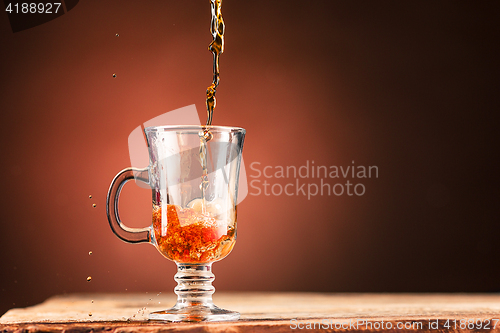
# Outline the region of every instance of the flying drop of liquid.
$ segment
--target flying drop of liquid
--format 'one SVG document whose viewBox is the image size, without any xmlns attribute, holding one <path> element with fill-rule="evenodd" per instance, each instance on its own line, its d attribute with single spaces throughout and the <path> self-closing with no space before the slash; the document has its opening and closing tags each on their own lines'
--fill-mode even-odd
<svg viewBox="0 0 500 333">
<path fill-rule="evenodd" d="M 113 78 L 117 78 L 115 77 L 117 76 L 114 72 L 112 76 Z"/>
<path fill-rule="evenodd" d="M 114 35 L 117 37 L 119 37 L 119 34 L 117 33 Z"/>
<path fill-rule="evenodd" d="M 95 204 L 93 204 L 92 207 L 96 208 L 97 205 Z"/>
<path fill-rule="evenodd" d="M 92 316 L 92 313 L 87 314 L 90 316 Z"/>
<path fill-rule="evenodd" d="M 93 254 L 93 252 L 91 251 L 89 251 L 89 256 Z"/>
<path fill-rule="evenodd" d="M 92 278 L 93 277 L 89 276 L 87 278 L 87 282 L 91 282 Z"/>
<path fill-rule="evenodd" d="M 92 197 L 92 195 L 89 195 L 89 199 L 93 198 Z"/>
</svg>

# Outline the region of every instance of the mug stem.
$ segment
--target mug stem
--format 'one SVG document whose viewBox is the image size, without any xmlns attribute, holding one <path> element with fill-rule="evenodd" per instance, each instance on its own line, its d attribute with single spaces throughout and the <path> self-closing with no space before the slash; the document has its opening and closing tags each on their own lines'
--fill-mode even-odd
<svg viewBox="0 0 500 333">
<path fill-rule="evenodd" d="M 153 312 L 149 316 L 149 320 L 154 320 L 171 321 L 175 322 L 180 321 L 227 321 L 238 320 L 241 315 L 237 312 L 226 310 L 219 308 L 213 304 L 212 296 L 216 289 L 211 285 L 215 278 L 211 270 L 212 263 L 204 264 L 178 264 L 178 271 L 174 278 L 178 284 L 174 290 L 178 297 L 177 302 L 174 307 L 164 311 Z"/>
<path fill-rule="evenodd" d="M 203 306 L 213 305 L 212 296 L 216 289 L 212 286 L 212 282 L 215 280 L 215 276 L 211 270 L 212 263 L 207 264 L 177 264 L 178 270 L 173 279 L 179 284 L 173 289 L 178 296 L 177 305 L 182 306 L 188 306 L 205 305 Z"/>
</svg>

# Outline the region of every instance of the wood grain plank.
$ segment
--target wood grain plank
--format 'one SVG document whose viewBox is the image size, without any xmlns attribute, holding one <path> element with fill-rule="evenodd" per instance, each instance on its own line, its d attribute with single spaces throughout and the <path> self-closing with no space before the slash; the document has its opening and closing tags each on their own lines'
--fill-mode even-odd
<svg viewBox="0 0 500 333">
<path fill-rule="evenodd" d="M 169 307 L 175 303 L 174 295 L 159 295 L 155 293 L 131 294 L 73 294 L 53 297 L 38 305 L 23 309 L 12 309 L 0 318 L 0 332 L 179 332 L 263 332 L 318 331 L 324 332 L 345 331 L 388 331 L 388 327 L 396 328 L 399 322 L 407 325 L 406 329 L 397 331 L 442 332 L 461 331 L 460 320 L 473 320 L 477 323 L 491 322 L 489 331 L 500 331 L 500 322 L 494 330 L 492 319 L 500 319 L 500 295 L 494 294 L 331 294 L 309 293 L 227 293 L 219 292 L 214 295 L 214 301 L 218 306 L 241 312 L 241 318 L 238 322 L 215 323 L 169 323 L 153 322 L 146 320 L 149 312 L 161 310 Z M 450 327 L 445 326 L 447 319 Z"/>
</svg>

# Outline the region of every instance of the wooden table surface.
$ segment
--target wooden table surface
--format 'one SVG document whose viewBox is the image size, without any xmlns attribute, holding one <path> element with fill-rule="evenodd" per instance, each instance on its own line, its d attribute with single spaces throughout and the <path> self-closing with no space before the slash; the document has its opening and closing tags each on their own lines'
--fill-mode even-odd
<svg viewBox="0 0 500 333">
<path fill-rule="evenodd" d="M 481 327 L 484 331 L 500 331 L 500 298 L 500 294 L 335 294 L 313 293 L 231 293 L 215 292 L 214 303 L 220 307 L 241 312 L 241 320 L 233 322 L 211 323 L 173 323 L 151 322 L 147 320 L 149 312 L 166 309 L 175 303 L 175 294 L 168 295 L 152 293 L 116 294 L 72 294 L 53 297 L 38 305 L 26 308 L 10 310 L 0 318 L 0 332 L 179 332 L 276 332 L 305 331 L 309 332 L 362 331 L 385 332 L 402 328 L 397 331 L 428 332 L 451 332 L 464 331 Z"/>
</svg>

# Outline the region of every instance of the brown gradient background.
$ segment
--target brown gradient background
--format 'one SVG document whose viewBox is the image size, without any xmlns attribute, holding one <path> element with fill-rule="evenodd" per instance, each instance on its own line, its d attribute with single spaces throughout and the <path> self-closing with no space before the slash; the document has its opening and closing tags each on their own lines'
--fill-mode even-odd
<svg viewBox="0 0 500 333">
<path fill-rule="evenodd" d="M 221 57 L 221 82 L 214 124 L 240 126 L 247 128 L 244 156 L 249 177 L 256 174 L 248 165 L 258 161 L 263 166 L 300 166 L 313 159 L 316 165 L 378 165 L 379 179 L 364 180 L 366 194 L 361 197 L 316 196 L 309 201 L 300 196 L 249 196 L 239 207 L 238 242 L 232 254 L 214 266 L 217 290 L 319 291 L 330 292 L 495 292 L 500 290 L 498 205 L 499 201 L 498 148 L 500 2 L 339 1 L 224 1 L 223 12 L 227 28 L 225 53 Z M 152 291 L 173 293 L 175 265 L 162 257 L 153 246 L 124 244 L 110 231 L 105 212 L 105 198 L 110 181 L 119 170 L 130 165 L 127 142 L 128 134 L 140 124 L 167 111 L 195 103 L 204 121 L 204 92 L 211 80 L 209 0 L 84 1 L 58 19 L 31 29 L 12 34 L 6 14 L 0 14 L 0 81 L 1 140 L 0 311 L 35 304 L 54 294 L 78 292 L 121 292 Z M 130 226 L 146 226 L 150 220 L 150 192 L 127 184 L 121 200 L 122 219 Z M 270 179 L 271 183 L 295 181 Z"/>
</svg>

